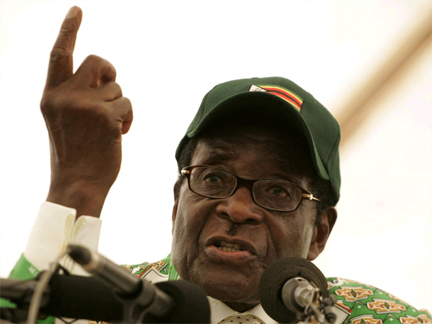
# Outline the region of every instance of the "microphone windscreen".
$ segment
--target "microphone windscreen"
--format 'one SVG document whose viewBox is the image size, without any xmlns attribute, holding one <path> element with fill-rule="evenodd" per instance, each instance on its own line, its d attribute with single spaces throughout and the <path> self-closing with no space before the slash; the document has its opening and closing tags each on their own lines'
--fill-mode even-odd
<svg viewBox="0 0 432 324">
<path fill-rule="evenodd" d="M 173 310 L 168 316 L 161 318 L 154 318 L 149 315 L 145 318 L 145 322 L 158 323 L 210 323 L 210 306 L 206 295 L 202 289 L 190 282 L 179 280 L 177 281 L 172 281 L 160 282 L 155 284 L 156 287 L 169 295 L 174 301 L 175 305 Z"/>
<path fill-rule="evenodd" d="M 285 283 L 290 279 L 296 277 L 301 277 L 315 284 L 320 290 L 323 297 L 327 296 L 327 282 L 321 271 L 312 263 L 306 259 L 294 257 L 290 257 L 278 261 L 269 266 L 264 272 L 260 280 L 259 291 L 260 299 L 262 306 L 268 315 L 280 323 L 295 323 L 298 321 L 295 313 L 288 309 L 284 304 L 282 298 L 282 289 Z"/>
<path fill-rule="evenodd" d="M 94 277 L 74 276 L 76 275 L 67 276 L 58 274 L 54 274 L 49 284 L 50 290 L 50 298 L 48 304 L 40 309 L 41 314 L 56 316 L 61 317 L 85 319 L 99 321 L 117 321 L 123 319 L 123 307 L 112 288 L 107 285 L 100 280 Z"/>
<path fill-rule="evenodd" d="M 69 256 L 80 265 L 84 265 L 88 264 L 91 260 L 91 254 L 90 250 L 79 245 L 77 245 L 69 244 Z"/>
</svg>

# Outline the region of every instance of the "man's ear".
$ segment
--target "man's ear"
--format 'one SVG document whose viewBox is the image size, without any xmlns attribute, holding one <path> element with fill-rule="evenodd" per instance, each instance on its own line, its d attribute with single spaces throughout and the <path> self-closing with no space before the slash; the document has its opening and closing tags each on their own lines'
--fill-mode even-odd
<svg viewBox="0 0 432 324">
<path fill-rule="evenodd" d="M 337 212 L 334 207 L 330 207 L 323 212 L 320 224 L 315 225 L 310 247 L 307 258 L 309 260 L 315 260 L 324 249 L 337 218 Z"/>
<path fill-rule="evenodd" d="M 172 218 L 172 232 L 173 234 L 175 222 L 177 214 L 178 204 L 178 200 L 176 200 L 174 206 L 173 205 Z"/>
</svg>

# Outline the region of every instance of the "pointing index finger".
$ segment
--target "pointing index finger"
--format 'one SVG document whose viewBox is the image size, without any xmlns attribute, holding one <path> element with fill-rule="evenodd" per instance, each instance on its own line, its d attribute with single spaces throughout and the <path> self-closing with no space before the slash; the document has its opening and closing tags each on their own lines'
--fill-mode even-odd
<svg viewBox="0 0 432 324">
<path fill-rule="evenodd" d="M 79 27 L 82 19 L 82 10 L 78 7 L 74 6 L 68 12 L 63 22 L 57 39 L 51 52 L 46 85 L 46 88 L 53 88 L 69 78 L 73 75 L 73 52 Z"/>
</svg>

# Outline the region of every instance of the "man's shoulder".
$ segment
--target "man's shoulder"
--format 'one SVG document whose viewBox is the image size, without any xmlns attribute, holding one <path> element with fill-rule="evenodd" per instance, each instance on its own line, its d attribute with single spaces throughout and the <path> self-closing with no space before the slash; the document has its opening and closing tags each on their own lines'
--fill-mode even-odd
<svg viewBox="0 0 432 324">
<path fill-rule="evenodd" d="M 419 323 L 425 324 L 432 323 L 432 315 L 426 310 L 419 310 L 399 298 L 376 287 L 352 280 L 332 277 L 327 279 L 329 293 L 333 295 L 336 299 L 336 311 L 338 316 L 345 317 L 345 323 L 361 324 L 402 323 L 410 324 Z"/>
</svg>

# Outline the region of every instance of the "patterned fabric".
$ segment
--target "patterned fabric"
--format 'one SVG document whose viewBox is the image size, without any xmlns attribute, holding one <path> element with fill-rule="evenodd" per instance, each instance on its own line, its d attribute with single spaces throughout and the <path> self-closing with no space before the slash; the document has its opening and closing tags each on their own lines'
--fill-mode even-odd
<svg viewBox="0 0 432 324">
<path fill-rule="evenodd" d="M 397 323 L 412 324 L 419 323 L 423 324 L 432 323 L 432 315 L 426 310 L 418 310 L 397 297 L 375 287 L 371 286 L 367 286 L 358 282 L 350 280 L 338 278 L 327 278 L 329 292 L 335 296 L 340 307 L 350 311 L 351 314 L 345 323 L 350 324 L 370 324 Z"/>
<path fill-rule="evenodd" d="M 243 314 L 241 315 L 236 315 L 230 316 L 224 319 L 217 324 L 264 324 L 264 323 L 261 319 L 256 316 L 249 314 Z"/>
<path fill-rule="evenodd" d="M 170 254 L 167 258 L 163 259 L 163 260 L 152 263 L 145 262 L 140 264 L 134 265 L 124 265 L 123 267 L 128 270 L 132 274 L 140 278 L 145 278 L 149 281 L 153 283 L 170 280 L 178 280 L 179 278 L 178 274 L 176 270 L 173 265 Z"/>
<path fill-rule="evenodd" d="M 327 278 L 329 293 L 336 297 L 337 302 L 333 310 L 337 316 L 336 324 L 394 324 L 398 323 L 407 324 L 432 324 L 432 315 L 426 310 L 418 310 L 397 297 L 375 287 L 366 285 L 355 281 L 333 277 Z M 172 263 L 171 254 L 168 257 L 160 261 L 152 263 L 144 263 L 136 265 L 125 265 L 124 267 L 132 274 L 136 276 L 150 281 L 154 283 L 162 281 L 173 280 L 179 280 L 178 274 Z M 12 273 L 13 277 L 30 278 L 32 277 L 39 271 L 24 258 L 23 254 Z M 48 317 L 43 323 L 54 323 L 54 317 Z M 10 307 L 6 300 L 1 300 L 2 307 Z M 250 319 L 243 322 L 241 323 L 251 323 Z M 230 320 L 225 323 L 235 323 Z"/>
<path fill-rule="evenodd" d="M 327 278 L 329 293 L 335 296 L 337 301 L 334 310 L 337 316 L 336 324 L 394 324 L 398 323 L 407 324 L 432 324 L 432 315 L 426 310 L 418 310 L 400 299 L 375 287 L 366 285 L 355 281 L 339 278 L 332 277 Z M 126 265 L 125 268 L 138 277 L 145 278 L 153 282 L 157 282 L 165 280 L 178 280 L 179 277 L 171 261 L 171 255 L 161 261 L 153 263 L 144 263 L 137 265 Z M 248 323 L 251 321 L 242 321 L 242 323 Z"/>
</svg>

